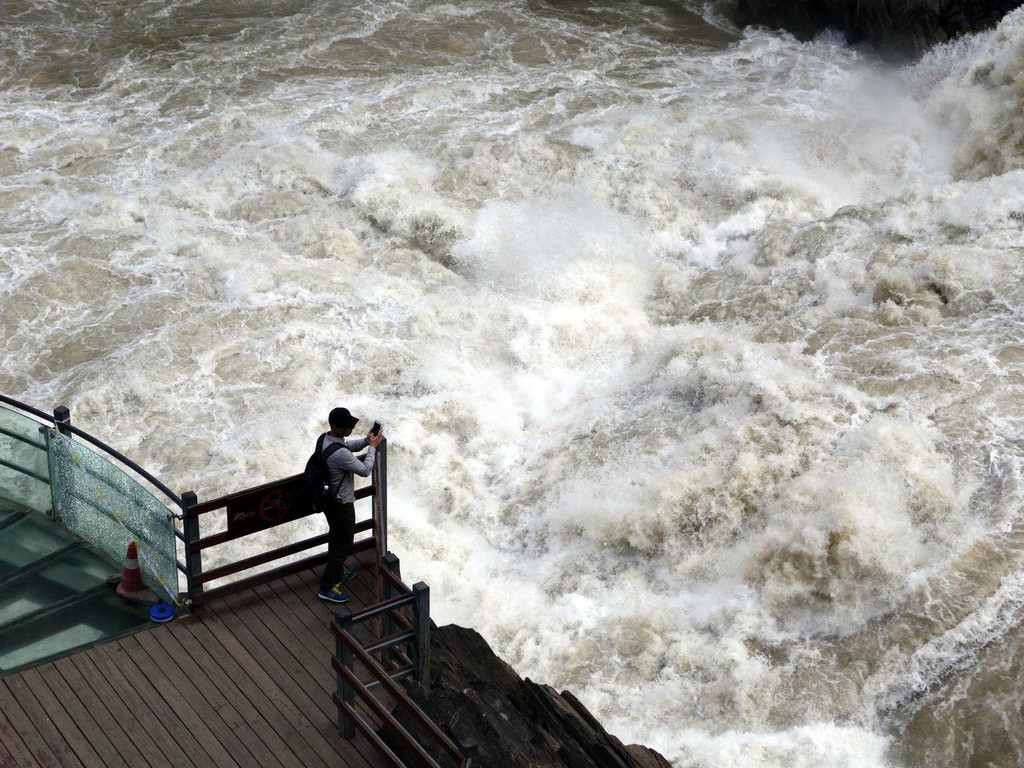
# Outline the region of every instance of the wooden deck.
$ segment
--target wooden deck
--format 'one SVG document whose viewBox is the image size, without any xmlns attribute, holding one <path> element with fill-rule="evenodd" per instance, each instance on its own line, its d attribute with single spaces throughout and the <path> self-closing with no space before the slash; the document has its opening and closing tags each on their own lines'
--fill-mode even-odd
<svg viewBox="0 0 1024 768">
<path fill-rule="evenodd" d="M 336 645 L 329 627 L 335 607 L 315 598 L 320 567 L 214 601 L 201 617 L 189 616 L 0 679 L 0 768 L 11 766 L 121 766 L 208 767 L 213 766 L 356 766 L 362 768 L 384 765 L 381 755 L 361 736 L 346 742 L 336 732 L 337 711 L 330 697 L 337 684 L 330 662 Z M 360 554 L 359 576 L 348 585 L 354 599 L 344 606 L 353 611 L 379 601 L 373 551 Z"/>
</svg>

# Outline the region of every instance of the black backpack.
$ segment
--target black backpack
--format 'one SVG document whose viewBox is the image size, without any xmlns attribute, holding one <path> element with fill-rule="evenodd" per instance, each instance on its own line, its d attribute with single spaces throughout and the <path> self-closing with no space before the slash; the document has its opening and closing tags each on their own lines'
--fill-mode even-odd
<svg viewBox="0 0 1024 768">
<path fill-rule="evenodd" d="M 324 512 L 331 499 L 337 491 L 337 487 L 331 485 L 327 461 L 332 454 L 345 446 L 343 442 L 336 442 L 327 447 L 326 452 L 323 447 L 326 436 L 326 432 L 318 438 L 315 451 L 308 459 L 302 478 L 302 486 L 303 496 L 315 512 Z"/>
</svg>

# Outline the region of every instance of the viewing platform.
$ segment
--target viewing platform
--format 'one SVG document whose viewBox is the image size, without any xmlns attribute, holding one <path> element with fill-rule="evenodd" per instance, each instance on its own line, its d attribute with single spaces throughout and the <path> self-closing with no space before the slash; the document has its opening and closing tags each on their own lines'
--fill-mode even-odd
<svg viewBox="0 0 1024 768">
<path fill-rule="evenodd" d="M 329 663 L 336 646 L 331 630 L 333 610 L 315 597 L 319 567 L 260 585 L 215 602 L 201 617 L 189 615 L 166 624 L 151 624 L 141 631 L 0 679 L 0 765 L 96 766 L 196 766 L 372 766 L 389 765 L 362 734 L 348 741 L 337 733 L 336 674 Z M 376 567 L 371 553 L 362 553 L 357 578 L 349 583 L 354 600 L 345 605 L 355 612 L 375 604 Z"/>
<path fill-rule="evenodd" d="M 194 492 L 177 496 L 128 459 L 70 424 L 68 409 L 56 409 L 53 417 L 0 395 L 0 766 L 282 766 L 416 766 L 469 768 L 474 746 L 454 744 L 406 695 L 404 679 L 429 687 L 429 590 L 425 584 L 405 585 L 397 557 L 387 551 L 386 443 L 381 446 L 370 485 L 358 489 L 355 552 L 356 577 L 345 584 L 353 599 L 342 605 L 324 603 L 315 594 L 325 560 L 326 533 L 268 549 L 259 534 L 310 514 L 298 501 L 298 475 L 200 504 Z M 150 621 L 149 605 L 116 595 L 117 551 L 137 540 L 140 571 L 151 596 L 176 604 L 175 618 L 165 623 Z M 412 737 L 392 715 L 400 707 L 419 724 L 421 740 Z M 232 560 L 223 553 L 223 544 L 249 537 L 244 557 Z M 218 565 L 204 570 L 204 554 Z"/>
</svg>

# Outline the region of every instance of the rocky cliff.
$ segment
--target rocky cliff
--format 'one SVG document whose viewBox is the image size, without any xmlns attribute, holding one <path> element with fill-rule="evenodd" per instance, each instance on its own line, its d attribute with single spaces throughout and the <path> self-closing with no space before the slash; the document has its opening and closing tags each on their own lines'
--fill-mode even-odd
<svg viewBox="0 0 1024 768">
<path fill-rule="evenodd" d="M 732 17 L 740 26 L 759 25 L 788 30 L 801 39 L 808 39 L 828 27 L 840 30 L 850 43 L 869 42 L 885 55 L 891 57 L 904 57 L 919 54 L 934 44 L 944 42 L 963 34 L 976 32 L 992 27 L 1008 12 L 1021 5 L 1023 0 L 738 0 Z"/>
<path fill-rule="evenodd" d="M 460 744 L 476 744 L 477 756 L 473 764 L 486 768 L 670 768 L 670 764 L 657 752 L 639 745 L 626 745 L 606 731 L 579 701 L 567 690 L 560 693 L 548 686 L 521 679 L 512 668 L 497 657 L 477 632 L 452 625 L 431 631 L 431 686 L 428 694 L 416 684 L 409 689 L 412 697 L 437 724 Z M 399 740 L 393 734 L 383 733 L 385 740 L 411 766 L 418 762 L 405 753 Z M 430 739 L 398 711 L 400 723 L 425 743 Z"/>
</svg>

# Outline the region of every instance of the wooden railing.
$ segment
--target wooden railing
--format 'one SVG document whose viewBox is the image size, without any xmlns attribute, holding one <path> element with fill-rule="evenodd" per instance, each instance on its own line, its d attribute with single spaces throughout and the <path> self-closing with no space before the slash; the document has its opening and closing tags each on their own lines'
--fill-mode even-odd
<svg viewBox="0 0 1024 768">
<path fill-rule="evenodd" d="M 200 503 L 193 491 L 183 493 L 183 530 L 179 534 L 184 546 L 185 564 L 178 563 L 186 578 L 186 591 L 191 611 L 199 610 L 208 601 L 326 563 L 327 553 L 323 552 L 211 588 L 209 583 L 327 544 L 329 534 L 322 534 L 230 562 L 208 570 L 203 570 L 203 552 L 209 549 L 312 514 L 313 509 L 301 503 L 301 474 Z M 370 485 L 355 491 L 356 500 L 372 498 L 372 517 L 356 524 L 355 533 L 370 531 L 372 535 L 354 543 L 353 554 L 376 549 L 378 565 L 387 547 L 386 439 L 378 447 Z M 227 529 L 203 536 L 200 529 L 200 517 L 223 509 L 227 519 Z"/>
<path fill-rule="evenodd" d="M 410 676 L 429 689 L 429 587 L 421 581 L 409 588 L 401 579 L 398 559 L 387 550 L 387 456 L 385 439 L 379 446 L 370 485 L 355 491 L 356 500 L 372 498 L 371 517 L 355 525 L 355 533 L 370 531 L 372 535 L 355 543 L 353 553 L 376 550 L 379 602 L 354 613 L 342 608 L 330 624 L 337 643 L 332 665 L 338 679 L 333 699 L 338 709 L 338 730 L 344 738 L 352 738 L 359 729 L 386 757 L 395 768 L 407 767 L 355 707 L 357 696 L 374 715 L 394 733 L 407 751 L 430 768 L 443 768 L 374 695 L 375 688 L 386 692 L 398 707 L 402 707 L 459 768 L 470 768 L 475 754 L 474 745 L 456 745 L 411 699 L 398 681 Z M 57 408 L 52 417 L 0 394 L 0 401 L 89 441 L 164 493 L 182 513 L 170 515 L 182 520 L 182 529 L 173 532 L 183 542 L 185 562 L 176 564 L 185 577 L 188 606 L 194 613 L 209 601 L 320 565 L 328 560 L 326 551 L 211 588 L 208 584 L 328 543 L 326 533 L 203 570 L 203 555 L 207 550 L 312 514 L 313 510 L 300 504 L 301 474 L 200 503 L 192 490 L 177 497 L 157 479 L 108 446 L 71 425 L 68 408 Z M 372 620 L 380 621 L 379 637 L 364 647 L 353 634 L 355 625 Z M 223 509 L 227 519 L 227 529 L 201 535 L 200 518 Z M 370 680 L 362 681 L 355 671 L 357 663 L 369 672 Z M 411 608 L 412 619 L 405 618 L 400 611 Z"/>
<path fill-rule="evenodd" d="M 336 641 L 336 655 L 331 661 L 338 680 L 333 699 L 338 708 L 338 730 L 344 738 L 353 738 L 358 730 L 378 748 L 395 768 L 407 767 L 357 709 L 356 698 L 400 739 L 404 749 L 431 768 L 443 768 L 375 696 L 375 688 L 386 692 L 398 706 L 403 708 L 460 768 L 470 768 L 474 749 L 471 745 L 458 746 L 413 702 L 398 681 L 410 677 L 429 688 L 429 588 L 422 581 L 410 587 L 402 581 L 397 557 L 387 551 L 387 472 L 386 441 L 381 441 L 369 486 L 354 491 L 356 499 L 372 499 L 371 517 L 356 524 L 355 533 L 368 532 L 372 534 L 354 544 L 353 553 L 376 550 L 378 603 L 353 613 L 342 607 L 330 625 Z M 194 492 L 183 493 L 183 531 L 177 532 L 185 547 L 185 563 L 178 566 L 185 574 L 189 606 L 194 612 L 212 600 L 317 566 L 327 561 L 326 551 L 210 588 L 209 583 L 286 558 L 328 543 L 328 534 L 318 535 L 203 570 L 203 554 L 210 549 L 314 513 L 299 503 L 302 475 L 294 476 L 201 503 Z M 200 518 L 221 509 L 227 517 L 227 529 L 201 535 Z M 364 647 L 352 632 L 356 625 L 373 620 L 379 622 L 378 636 Z M 362 681 L 355 671 L 357 662 L 370 673 L 370 680 Z M 401 613 L 411 609 L 411 620 Z"/>
<path fill-rule="evenodd" d="M 409 589 L 400 578 L 397 558 L 389 552 L 382 572 L 387 580 L 387 600 L 354 613 L 344 609 L 337 612 L 331 626 L 336 645 L 336 654 L 331 661 L 337 676 L 337 688 L 332 698 L 338 709 L 338 729 L 343 738 L 351 739 L 359 732 L 379 750 L 394 768 L 406 768 L 406 764 L 384 740 L 377 729 L 361 715 L 356 705 L 356 697 L 393 733 L 404 749 L 429 768 L 444 768 L 398 720 L 389 708 L 374 695 L 373 690 L 379 688 L 390 695 L 396 706 L 405 710 L 453 762 L 457 768 L 471 768 L 475 751 L 472 745 L 456 745 L 420 708 L 397 681 L 412 676 L 425 688 L 429 688 L 429 588 L 421 581 Z M 383 619 L 382 638 L 369 646 L 363 646 L 352 632 L 358 623 L 378 618 Z M 412 650 L 412 660 L 393 649 L 407 644 Z M 357 664 L 369 673 L 369 680 L 362 680 L 356 671 Z M 398 612 L 407 606 L 412 608 L 411 622 Z M 378 653 L 384 658 L 379 662 L 373 655 Z"/>
</svg>

